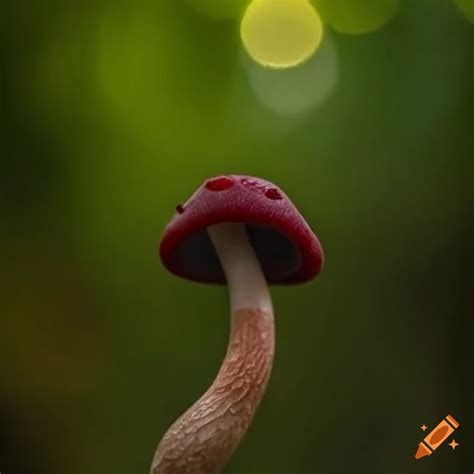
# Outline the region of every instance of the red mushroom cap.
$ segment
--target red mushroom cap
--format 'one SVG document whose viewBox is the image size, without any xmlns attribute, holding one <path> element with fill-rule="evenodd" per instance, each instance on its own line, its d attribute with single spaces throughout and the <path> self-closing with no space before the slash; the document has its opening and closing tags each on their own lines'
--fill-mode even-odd
<svg viewBox="0 0 474 474">
<path fill-rule="evenodd" d="M 207 232 L 206 228 L 213 225 L 228 222 L 245 224 L 248 234 L 268 283 L 285 284 L 294 284 L 309 281 L 320 273 L 324 259 L 323 250 L 316 236 L 300 213 L 282 190 L 270 182 L 262 179 L 248 176 L 231 175 L 211 178 L 205 181 L 184 205 L 177 206 L 175 215 L 165 229 L 159 249 L 162 262 L 169 271 L 177 275 L 194 281 L 223 284 L 226 280 L 220 262 Z"/>
</svg>

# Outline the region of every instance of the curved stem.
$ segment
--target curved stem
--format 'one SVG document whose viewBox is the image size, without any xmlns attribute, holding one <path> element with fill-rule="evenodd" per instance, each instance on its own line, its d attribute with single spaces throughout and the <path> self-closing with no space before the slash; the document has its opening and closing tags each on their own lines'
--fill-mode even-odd
<svg viewBox="0 0 474 474">
<path fill-rule="evenodd" d="M 201 398 L 173 423 L 157 447 L 151 470 L 151 474 L 217 474 L 224 468 L 249 426 L 265 390 L 271 370 L 274 350 L 274 327 L 272 306 L 268 287 L 243 225 L 237 224 L 219 224 L 208 229 L 212 241 L 216 249 L 227 279 L 231 308 L 231 331 L 227 353 L 217 376 L 212 385 Z"/>
</svg>

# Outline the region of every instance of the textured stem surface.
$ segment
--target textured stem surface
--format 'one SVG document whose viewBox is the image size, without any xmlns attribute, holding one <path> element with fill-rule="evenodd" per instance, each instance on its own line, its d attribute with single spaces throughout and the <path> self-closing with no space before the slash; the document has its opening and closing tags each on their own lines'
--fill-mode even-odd
<svg viewBox="0 0 474 474">
<path fill-rule="evenodd" d="M 221 472 L 248 428 L 265 390 L 271 370 L 274 350 L 274 326 L 271 302 L 266 283 L 243 226 L 235 224 L 221 224 L 210 228 L 210 234 L 227 277 L 231 303 L 231 332 L 227 353 L 215 381 L 202 397 L 175 421 L 161 441 L 156 451 L 151 470 L 152 474 L 216 474 Z"/>
</svg>

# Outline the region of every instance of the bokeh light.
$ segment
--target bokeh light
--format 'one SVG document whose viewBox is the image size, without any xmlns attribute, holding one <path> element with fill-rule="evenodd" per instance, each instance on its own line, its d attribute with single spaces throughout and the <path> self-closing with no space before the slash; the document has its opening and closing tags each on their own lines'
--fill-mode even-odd
<svg viewBox="0 0 474 474">
<path fill-rule="evenodd" d="M 337 31 L 341 33 L 352 34 L 364 34 L 373 32 L 383 27 L 396 14 L 399 4 L 399 0 L 313 0 L 313 2 L 320 13 L 323 20 L 329 24 Z"/>
<path fill-rule="evenodd" d="M 281 114 L 295 114 L 305 112 L 323 103 L 330 95 L 334 89 L 338 79 L 339 68 L 337 51 L 336 46 L 331 36 L 326 33 L 319 49 L 308 61 L 294 68 L 279 70 L 265 68 L 254 62 L 246 55 L 242 53 L 242 62 L 252 88 L 257 97 L 264 105 Z"/>
<path fill-rule="evenodd" d="M 241 15 L 250 0 L 186 0 L 186 2 L 196 10 L 205 15 L 218 20 L 232 18 Z"/>
<path fill-rule="evenodd" d="M 261 65 L 276 68 L 283 68 L 295 66 L 307 60 L 317 49 L 321 41 L 323 33 L 323 27 L 320 17 L 312 5 L 306 0 L 253 0 L 247 9 L 241 23 L 241 34 L 243 43 L 250 56 Z"/>
<path fill-rule="evenodd" d="M 474 23 L 474 0 L 454 0 L 454 2 L 463 15 L 471 22 Z"/>
</svg>

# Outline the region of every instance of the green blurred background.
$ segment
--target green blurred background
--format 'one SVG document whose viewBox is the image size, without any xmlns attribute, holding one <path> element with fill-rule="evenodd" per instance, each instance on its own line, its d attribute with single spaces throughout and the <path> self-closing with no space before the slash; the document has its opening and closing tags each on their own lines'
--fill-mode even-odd
<svg viewBox="0 0 474 474">
<path fill-rule="evenodd" d="M 0 471 L 4 474 L 147 473 L 156 444 L 175 417 L 203 392 L 215 375 L 226 349 L 229 319 L 225 289 L 190 283 L 166 273 L 156 255 L 157 240 L 175 208 L 208 176 L 227 173 L 254 174 L 274 181 L 290 195 L 320 237 L 326 253 L 326 267 L 315 284 L 273 289 L 277 324 L 277 354 L 269 388 L 251 430 L 226 471 L 230 474 L 465 473 L 474 471 L 474 419 L 472 407 L 473 341 L 473 304 L 474 14 L 468 0 L 402 0 L 394 17 L 374 33 L 349 36 L 327 25 L 322 48 L 309 63 L 291 71 L 268 71 L 253 63 L 242 50 L 238 27 L 246 1 L 224 2 L 223 12 L 210 0 L 179 0 L 108 2 L 72 1 L 40 2 L 21 0 L 1 4 L 1 115 L 0 232 Z M 445 444 L 431 457 L 414 461 L 423 423 L 432 428 L 450 412 L 462 425 L 453 437 L 461 444 L 454 452 Z"/>
</svg>

